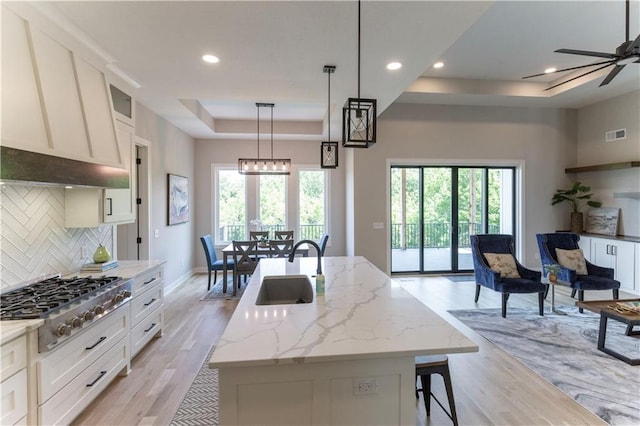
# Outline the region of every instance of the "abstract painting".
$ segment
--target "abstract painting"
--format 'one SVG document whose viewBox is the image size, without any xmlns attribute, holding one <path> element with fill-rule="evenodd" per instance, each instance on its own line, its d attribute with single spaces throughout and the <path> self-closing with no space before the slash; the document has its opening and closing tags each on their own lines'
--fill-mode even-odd
<svg viewBox="0 0 640 426">
<path fill-rule="evenodd" d="M 168 225 L 173 225 L 188 222 L 189 220 L 189 197 L 188 178 L 183 176 L 168 174 Z"/>
<path fill-rule="evenodd" d="M 591 233 L 609 235 L 613 236 L 617 235 L 619 208 L 597 208 L 589 210 L 587 218 L 586 232 Z"/>
</svg>

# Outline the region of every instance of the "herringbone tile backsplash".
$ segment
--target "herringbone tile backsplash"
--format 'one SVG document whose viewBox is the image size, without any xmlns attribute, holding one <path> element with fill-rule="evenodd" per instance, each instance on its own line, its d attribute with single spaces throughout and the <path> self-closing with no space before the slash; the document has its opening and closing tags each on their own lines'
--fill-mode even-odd
<svg viewBox="0 0 640 426">
<path fill-rule="evenodd" d="M 113 237 L 112 226 L 104 226 L 97 228 L 64 228 L 64 189 L 56 187 L 12 185 L 2 185 L 0 191 L 0 290 L 4 291 L 28 281 L 33 281 L 48 275 L 60 273 L 64 275 L 78 271 L 83 263 L 89 261 L 98 245 L 102 244 L 113 253 Z M 82 246 L 86 247 L 89 259 L 82 259 Z"/>
</svg>

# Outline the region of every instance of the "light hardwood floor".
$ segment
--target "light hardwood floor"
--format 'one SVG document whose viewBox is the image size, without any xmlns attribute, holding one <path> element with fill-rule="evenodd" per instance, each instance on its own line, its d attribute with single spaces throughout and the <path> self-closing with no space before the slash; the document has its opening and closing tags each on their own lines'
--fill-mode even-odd
<svg viewBox="0 0 640 426">
<path fill-rule="evenodd" d="M 593 425 L 604 423 L 573 400 L 447 313 L 448 309 L 500 308 L 500 295 L 483 287 L 478 304 L 473 303 L 475 287 L 472 283 L 455 283 L 441 277 L 422 277 L 394 276 L 396 280 L 408 291 L 457 327 L 480 346 L 480 353 L 450 355 L 450 365 L 459 423 L 465 425 Z M 165 315 L 164 336 L 152 341 L 132 362 L 132 372 L 126 377 L 117 378 L 75 421 L 73 425 L 168 425 L 212 346 L 218 341 L 238 301 L 198 301 L 206 293 L 206 275 L 196 275 L 165 297 Z M 433 401 L 431 418 L 426 418 L 422 396 L 416 403 L 416 425 L 450 425 L 451 421 Z M 511 295 L 508 307 L 537 306 L 536 295 Z M 447 406 L 442 381 L 436 377 L 432 386 L 437 397 Z M 566 291 L 560 289 L 556 293 L 556 304 L 573 304 Z M 611 292 L 588 292 L 586 298 L 590 300 L 611 298 Z M 622 293 L 620 297 L 632 297 Z"/>
</svg>

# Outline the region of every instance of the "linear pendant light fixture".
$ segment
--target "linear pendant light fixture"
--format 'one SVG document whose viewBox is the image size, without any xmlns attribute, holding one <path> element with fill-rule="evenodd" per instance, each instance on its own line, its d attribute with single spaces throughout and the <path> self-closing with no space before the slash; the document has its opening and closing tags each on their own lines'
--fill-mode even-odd
<svg viewBox="0 0 640 426">
<path fill-rule="evenodd" d="M 331 105 L 331 100 L 330 93 L 331 88 L 330 81 L 331 74 L 335 72 L 337 66 L 331 65 L 325 65 L 323 68 L 323 72 L 328 74 L 328 112 L 327 110 L 328 136 L 327 141 L 321 142 L 321 168 L 338 168 L 338 141 L 331 141 L 331 121 L 330 117 Z"/>
<path fill-rule="evenodd" d="M 290 175 L 291 163 L 291 159 L 275 159 L 273 156 L 273 103 L 256 103 L 257 111 L 257 158 L 240 158 L 238 161 L 238 173 L 245 175 Z M 260 108 L 265 107 L 271 108 L 271 154 L 270 158 L 260 158 Z"/>
<path fill-rule="evenodd" d="M 376 99 L 366 99 L 360 98 L 360 71 L 361 55 L 360 42 L 361 34 L 360 15 L 361 4 L 358 0 L 358 87 L 357 98 L 348 98 L 343 108 L 343 147 L 358 148 L 367 148 L 376 143 Z"/>
</svg>

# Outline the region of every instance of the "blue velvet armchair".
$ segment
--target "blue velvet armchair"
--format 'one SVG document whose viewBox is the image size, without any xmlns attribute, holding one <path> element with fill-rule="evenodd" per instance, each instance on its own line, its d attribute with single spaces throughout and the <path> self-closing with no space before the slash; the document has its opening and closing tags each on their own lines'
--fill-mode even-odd
<svg viewBox="0 0 640 426">
<path fill-rule="evenodd" d="M 547 286 L 541 282 L 541 272 L 528 269 L 519 263 L 514 254 L 514 244 L 512 235 L 494 234 L 470 235 L 476 285 L 475 303 L 478 302 L 481 286 L 489 288 L 502 294 L 502 318 L 506 317 L 507 301 L 511 293 L 538 293 L 539 315 L 543 316 L 544 300 Z M 513 258 L 520 278 L 510 278 L 502 277 L 500 273 L 490 268 L 485 253 L 510 254 Z"/>
<path fill-rule="evenodd" d="M 584 290 L 612 290 L 614 299 L 619 299 L 619 294 L 620 282 L 614 279 L 614 270 L 611 268 L 601 267 L 593 264 L 585 259 L 588 275 L 578 275 L 576 270 L 570 269 L 559 264 L 556 249 L 573 250 L 579 249 L 579 235 L 572 233 L 563 232 L 559 233 L 536 234 L 542 265 L 552 265 L 557 272 L 558 278 L 563 281 L 570 283 L 570 287 L 575 293 L 576 289 L 578 293 L 578 301 L 584 301 Z M 583 312 L 582 307 L 578 311 Z"/>
</svg>

